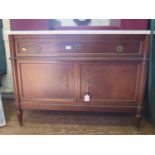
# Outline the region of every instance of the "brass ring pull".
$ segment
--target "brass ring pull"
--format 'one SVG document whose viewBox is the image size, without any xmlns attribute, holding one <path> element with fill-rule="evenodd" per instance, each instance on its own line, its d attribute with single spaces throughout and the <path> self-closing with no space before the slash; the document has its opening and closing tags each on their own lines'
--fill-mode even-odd
<svg viewBox="0 0 155 155">
<path fill-rule="evenodd" d="M 81 47 L 81 45 L 79 44 L 75 44 L 75 49 L 80 49 Z"/>
<path fill-rule="evenodd" d="M 120 53 L 124 52 L 124 47 L 121 45 L 117 45 L 116 48 L 116 52 Z"/>
</svg>

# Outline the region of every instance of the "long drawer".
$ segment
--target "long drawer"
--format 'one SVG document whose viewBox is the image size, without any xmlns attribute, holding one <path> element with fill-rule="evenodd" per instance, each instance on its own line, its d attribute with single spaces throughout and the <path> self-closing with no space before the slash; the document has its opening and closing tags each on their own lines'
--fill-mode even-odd
<svg viewBox="0 0 155 155">
<path fill-rule="evenodd" d="M 26 37 L 21 35 L 17 35 L 14 37 L 15 41 L 15 54 L 18 56 L 37 56 L 41 55 L 62 56 L 64 55 L 68 56 L 76 54 L 83 54 L 81 55 L 88 54 L 92 54 L 92 53 L 97 55 L 101 54 L 116 55 L 143 55 L 143 49 L 145 42 L 146 37 L 143 35 L 125 35 L 127 36 L 121 35 L 46 35 L 42 36 L 36 35 L 27 35 Z"/>
</svg>

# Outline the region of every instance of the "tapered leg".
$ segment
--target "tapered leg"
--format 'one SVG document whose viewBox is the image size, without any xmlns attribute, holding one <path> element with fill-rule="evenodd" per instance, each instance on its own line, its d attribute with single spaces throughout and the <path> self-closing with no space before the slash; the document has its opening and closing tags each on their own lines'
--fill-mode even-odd
<svg viewBox="0 0 155 155">
<path fill-rule="evenodd" d="M 142 115 L 138 114 L 136 116 L 136 127 L 138 131 L 140 128 L 141 116 Z"/>
<path fill-rule="evenodd" d="M 17 118 L 19 122 L 20 126 L 23 126 L 23 113 L 21 109 L 17 110 Z"/>
</svg>

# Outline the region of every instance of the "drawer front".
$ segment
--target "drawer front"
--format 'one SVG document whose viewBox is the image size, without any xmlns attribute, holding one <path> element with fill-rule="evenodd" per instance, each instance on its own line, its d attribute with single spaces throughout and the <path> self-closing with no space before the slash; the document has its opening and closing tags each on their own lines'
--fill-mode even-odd
<svg viewBox="0 0 155 155">
<path fill-rule="evenodd" d="M 27 55 L 25 56 L 32 55 L 60 55 L 83 54 L 104 54 L 125 55 L 123 54 L 132 55 L 141 55 L 143 52 L 143 44 L 145 40 L 145 36 L 127 35 L 82 35 L 84 36 L 80 35 L 73 36 L 75 35 L 69 35 L 51 36 L 47 35 L 41 38 L 34 35 L 30 35 L 23 39 L 21 35 L 20 38 L 15 38 L 15 46 L 16 50 L 15 50 L 17 55 Z"/>
</svg>

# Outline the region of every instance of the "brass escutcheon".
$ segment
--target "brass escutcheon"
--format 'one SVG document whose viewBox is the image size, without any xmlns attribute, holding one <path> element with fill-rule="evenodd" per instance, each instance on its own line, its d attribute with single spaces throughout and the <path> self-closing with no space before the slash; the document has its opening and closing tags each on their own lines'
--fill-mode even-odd
<svg viewBox="0 0 155 155">
<path fill-rule="evenodd" d="M 121 45 L 117 45 L 116 48 L 116 52 L 120 53 L 124 52 L 124 47 Z"/>
</svg>

